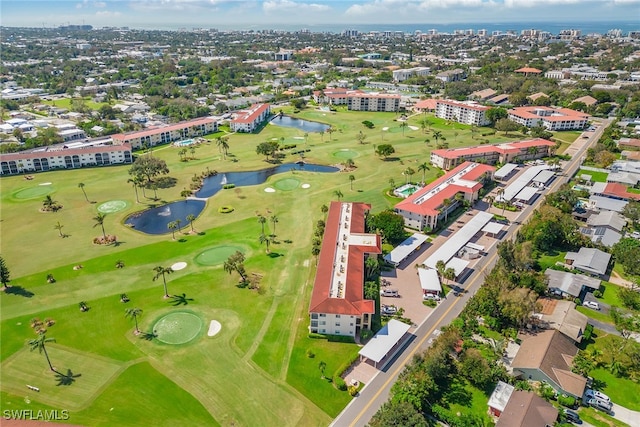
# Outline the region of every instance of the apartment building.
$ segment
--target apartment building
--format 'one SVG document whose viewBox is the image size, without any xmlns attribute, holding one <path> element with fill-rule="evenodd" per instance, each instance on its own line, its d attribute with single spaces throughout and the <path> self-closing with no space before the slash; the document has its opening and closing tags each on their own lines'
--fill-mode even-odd
<svg viewBox="0 0 640 427">
<path fill-rule="evenodd" d="M 150 147 L 184 139 L 197 137 L 218 131 L 218 124 L 216 120 L 212 118 L 200 118 L 165 126 L 146 129 L 141 131 L 137 131 L 112 135 L 113 144 L 128 144 L 134 149 L 140 149 L 144 147 Z"/>
<path fill-rule="evenodd" d="M 58 169 L 72 169 L 90 166 L 100 166 L 116 164 L 126 164 L 132 162 L 132 148 L 130 144 L 112 145 L 94 145 L 78 142 L 69 144 L 63 144 L 14 153 L 0 154 L 0 175 L 9 175 L 30 172 L 48 171 Z"/>
<path fill-rule="evenodd" d="M 270 104 L 254 104 L 247 110 L 238 112 L 235 118 L 230 121 L 230 131 L 250 133 L 257 129 L 262 123 L 268 119 L 271 113 L 270 108 Z"/>
<path fill-rule="evenodd" d="M 365 233 L 365 216 L 372 206 L 362 203 L 332 202 L 329 208 L 310 304 L 309 309 L 310 321 L 309 332 L 331 335 L 343 335 L 355 337 L 362 330 L 371 328 L 372 317 L 375 312 L 375 301 L 364 298 L 365 260 L 369 254 L 381 254 L 381 241 L 378 235 Z"/>
<path fill-rule="evenodd" d="M 421 231 L 425 229 L 432 230 L 436 228 L 440 219 L 446 217 L 448 213 L 454 211 L 463 199 L 473 204 L 479 197 L 479 192 L 483 185 L 482 180 L 495 172 L 494 166 L 470 162 L 465 162 L 394 206 L 394 210 L 404 218 L 404 222 L 407 227 L 417 229 Z M 459 194 L 463 195 L 461 201 L 455 197 Z"/>
<path fill-rule="evenodd" d="M 588 114 L 566 108 L 556 108 L 540 106 L 526 106 L 524 107 L 518 107 L 508 110 L 508 118 L 513 121 L 524 126 L 530 127 L 534 127 L 539 125 L 551 131 L 557 131 L 577 129 L 584 129 L 590 116 Z"/>
<path fill-rule="evenodd" d="M 460 102 L 449 100 L 437 100 L 435 115 L 440 118 L 465 124 L 480 126 L 486 125 L 490 123 L 486 116 L 486 111 L 490 109 L 490 107 L 484 106 L 471 102 Z"/>
<path fill-rule="evenodd" d="M 503 163 L 536 159 L 549 156 L 556 143 L 540 138 L 536 139 L 492 145 L 484 145 L 452 149 L 437 149 L 432 151 L 430 161 L 434 165 L 445 170 L 449 170 L 466 161 L 479 162 L 489 164 Z"/>
<path fill-rule="evenodd" d="M 387 112 L 396 112 L 399 110 L 401 97 L 400 95 L 390 94 L 359 93 L 357 94 L 352 94 L 348 96 L 348 109 L 355 111 Z"/>
<path fill-rule="evenodd" d="M 392 72 L 394 81 L 399 82 L 403 81 L 415 76 L 426 76 L 430 74 L 430 67 L 414 67 L 412 68 L 395 70 Z"/>
</svg>

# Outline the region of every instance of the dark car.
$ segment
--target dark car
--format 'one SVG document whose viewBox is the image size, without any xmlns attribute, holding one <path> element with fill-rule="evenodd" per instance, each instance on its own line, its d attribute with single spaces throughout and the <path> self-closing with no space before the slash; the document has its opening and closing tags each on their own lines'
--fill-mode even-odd
<svg viewBox="0 0 640 427">
<path fill-rule="evenodd" d="M 564 413 L 567 420 L 573 423 L 580 424 L 582 424 L 582 421 L 579 416 L 576 412 L 571 410 L 565 409 Z"/>
</svg>

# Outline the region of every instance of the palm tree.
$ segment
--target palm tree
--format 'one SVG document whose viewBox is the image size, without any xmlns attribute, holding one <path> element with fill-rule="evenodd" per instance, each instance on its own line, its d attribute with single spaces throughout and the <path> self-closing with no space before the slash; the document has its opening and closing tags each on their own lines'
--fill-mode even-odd
<svg viewBox="0 0 640 427">
<path fill-rule="evenodd" d="M 355 176 L 353 175 L 349 175 L 350 186 L 351 192 L 353 189 L 353 183 L 355 180 Z"/>
<path fill-rule="evenodd" d="M 323 139 L 325 131 L 323 130 L 322 130 L 319 132 L 321 137 L 321 142 L 323 142 Z"/>
<path fill-rule="evenodd" d="M 175 231 L 178 227 L 178 225 L 176 221 L 172 221 L 167 224 L 167 228 L 172 231 L 172 239 L 175 240 Z"/>
<path fill-rule="evenodd" d="M 425 183 L 426 175 L 426 171 L 430 170 L 429 169 L 428 163 L 424 162 L 417 167 L 418 171 L 421 171 L 423 176 L 422 183 L 423 184 Z"/>
<path fill-rule="evenodd" d="M 223 153 L 223 159 L 225 159 L 226 161 L 226 156 L 228 153 L 229 146 L 228 141 L 228 137 L 217 137 L 216 139 L 219 150 Z"/>
<path fill-rule="evenodd" d="M 106 214 L 102 213 L 98 213 L 93 219 L 95 221 L 94 228 L 98 226 L 98 225 L 101 226 L 104 241 L 106 242 L 107 238 L 106 237 L 106 233 L 104 227 L 104 221 L 106 217 Z"/>
<path fill-rule="evenodd" d="M 404 137 L 405 128 L 408 126 L 406 121 L 402 121 L 399 126 L 400 126 L 402 130 L 402 134 Z"/>
<path fill-rule="evenodd" d="M 329 141 L 333 140 L 332 139 L 332 135 L 335 131 L 336 130 L 332 127 L 331 127 L 326 131 L 329 135 Z"/>
<path fill-rule="evenodd" d="M 453 280 L 454 280 L 456 276 L 455 271 L 453 268 L 449 267 L 443 272 L 443 277 L 447 280 L 449 281 L 449 286 Z"/>
<path fill-rule="evenodd" d="M 269 253 L 270 253 L 269 247 L 270 249 L 271 238 L 263 233 L 259 236 L 259 240 L 260 244 L 265 243 L 266 245 L 266 252 Z"/>
<path fill-rule="evenodd" d="M 132 183 L 133 185 L 136 197 L 136 202 L 140 204 L 139 199 L 137 188 L 138 190 L 138 185 L 141 183 L 139 178 L 135 177 L 127 180 L 128 183 Z"/>
<path fill-rule="evenodd" d="M 502 216 L 504 216 L 504 211 L 506 206 L 506 202 L 502 196 L 504 195 L 505 191 L 505 189 L 503 188 L 499 188 L 496 193 L 500 202 L 502 205 L 503 209 L 502 210 Z"/>
<path fill-rule="evenodd" d="M 403 172 L 404 176 L 405 174 L 406 180 L 405 184 L 408 184 L 410 178 L 415 172 L 415 170 L 410 167 L 409 167 Z"/>
<path fill-rule="evenodd" d="M 362 131 L 358 131 L 360 132 L 356 135 L 356 138 L 360 144 L 364 144 L 365 138 L 366 140 L 366 136 Z"/>
<path fill-rule="evenodd" d="M 191 232 L 194 232 L 193 222 L 195 221 L 196 217 L 194 214 L 188 214 L 186 218 L 189 222 L 189 224 L 191 228 Z"/>
<path fill-rule="evenodd" d="M 53 372 L 57 372 L 52 365 L 46 349 L 46 343 L 52 342 L 56 342 L 55 338 L 47 338 L 45 333 L 40 333 L 38 337 L 29 341 L 28 344 L 30 348 L 30 351 L 38 350 L 40 354 L 44 353 L 50 369 Z"/>
<path fill-rule="evenodd" d="M 433 138 L 435 139 L 436 143 L 437 146 L 438 144 L 438 142 L 442 137 L 443 136 L 441 131 L 433 131 Z"/>
<path fill-rule="evenodd" d="M 162 277 L 163 281 L 164 291 L 164 296 L 165 298 L 169 298 L 167 287 L 166 279 L 166 275 L 174 272 L 174 270 L 170 267 L 157 266 L 152 270 L 156 273 L 154 276 L 152 280 L 154 281 L 161 277 Z"/>
<path fill-rule="evenodd" d="M 489 213 L 491 210 L 491 208 L 495 200 L 496 199 L 492 196 L 491 195 L 487 195 L 485 198 L 487 201 L 489 205 Z"/>
<path fill-rule="evenodd" d="M 389 180 L 388 181 L 391 188 L 392 189 L 396 188 L 395 187 L 395 180 L 393 178 L 389 178 Z"/>
<path fill-rule="evenodd" d="M 175 220 L 178 230 L 178 232 L 181 232 L 181 226 L 182 220 L 178 219 Z"/>
<path fill-rule="evenodd" d="M 275 235 L 276 227 L 276 223 L 280 222 L 279 221 L 277 215 L 273 214 L 269 219 L 273 226 L 273 235 Z"/>
<path fill-rule="evenodd" d="M 142 315 L 143 310 L 137 307 L 133 307 L 135 308 L 126 308 L 125 311 L 125 316 L 128 318 L 133 318 L 135 323 L 135 333 L 137 336 L 140 332 L 138 326 L 137 318 Z"/>
<path fill-rule="evenodd" d="M 61 230 L 64 226 L 58 221 L 54 226 L 54 230 L 55 229 L 59 231 L 59 235 L 62 239 L 64 236 L 64 235 Z"/>
<path fill-rule="evenodd" d="M 266 221 L 267 223 L 267 218 L 262 215 L 259 214 L 258 217 L 258 221 L 261 226 L 261 233 L 264 234 L 264 229 Z"/>
<path fill-rule="evenodd" d="M 442 260 L 438 260 L 436 263 L 436 270 L 441 280 L 444 278 L 444 273 L 446 269 L 446 265 L 444 261 Z"/>
<path fill-rule="evenodd" d="M 47 211 L 55 210 L 57 203 L 50 195 L 47 195 L 43 201 L 43 209 Z"/>
<path fill-rule="evenodd" d="M 329 209 L 327 205 L 323 204 L 321 207 L 321 212 L 325 215 L 326 215 Z"/>
<path fill-rule="evenodd" d="M 178 151 L 178 152 L 180 159 L 180 161 L 184 161 L 186 160 L 185 156 L 187 152 L 187 149 L 185 148 L 183 148 Z"/>
<path fill-rule="evenodd" d="M 78 186 L 82 191 L 87 202 L 89 202 L 89 200 L 86 193 L 84 188 L 85 186 L 85 184 L 81 182 L 81 183 L 78 184 Z"/>
<path fill-rule="evenodd" d="M 338 198 L 339 202 L 344 195 L 340 190 L 339 190 L 335 190 L 333 193 L 333 195 L 334 195 Z"/>
</svg>

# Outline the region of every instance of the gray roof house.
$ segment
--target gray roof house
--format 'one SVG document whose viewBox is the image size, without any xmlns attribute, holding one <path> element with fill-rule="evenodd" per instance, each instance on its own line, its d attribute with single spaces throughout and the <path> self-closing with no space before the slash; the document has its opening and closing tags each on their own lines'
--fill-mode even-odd
<svg viewBox="0 0 640 427">
<path fill-rule="evenodd" d="M 565 263 L 577 269 L 586 273 L 598 276 L 604 276 L 608 268 L 611 257 L 612 255 L 594 248 L 587 248 L 583 247 L 577 252 L 568 252 L 565 256 Z"/>
<path fill-rule="evenodd" d="M 588 317 L 574 309 L 576 305 L 574 302 L 565 300 L 553 300 L 553 310 L 547 314 L 544 311 L 541 315 L 541 319 L 545 326 L 559 331 L 566 336 L 572 339 L 576 342 L 580 343 L 588 323 Z"/>
<path fill-rule="evenodd" d="M 601 244 L 607 247 L 611 247 L 617 243 L 622 238 L 622 234 L 604 226 L 600 226 L 596 227 L 580 227 L 580 233 L 590 238 L 592 242 Z"/>
<path fill-rule="evenodd" d="M 618 232 L 622 231 L 627 224 L 626 220 L 623 216 L 616 212 L 612 211 L 602 211 L 595 215 L 591 215 L 587 221 L 587 225 L 594 227 L 607 227 Z"/>
<path fill-rule="evenodd" d="M 574 298 L 579 296 L 584 288 L 589 288 L 591 291 L 599 289 L 600 285 L 600 280 L 595 278 L 580 274 L 575 274 L 567 272 L 550 269 L 547 269 L 544 273 L 548 281 L 548 287 L 551 292 L 557 295 Z"/>
</svg>

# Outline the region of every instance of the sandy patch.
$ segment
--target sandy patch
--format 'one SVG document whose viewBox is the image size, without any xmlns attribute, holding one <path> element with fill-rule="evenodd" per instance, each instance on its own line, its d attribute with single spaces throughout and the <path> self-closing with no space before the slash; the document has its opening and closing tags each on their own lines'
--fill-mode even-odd
<svg viewBox="0 0 640 427">
<path fill-rule="evenodd" d="M 53 184 L 50 182 L 43 182 L 45 183 L 41 183 L 38 185 L 43 186 L 48 186 Z"/>
<path fill-rule="evenodd" d="M 382 131 L 388 131 L 389 129 L 389 127 L 384 127 L 383 126 Z"/>
<path fill-rule="evenodd" d="M 277 191 L 274 188 L 268 187 L 264 189 L 265 192 L 270 193 L 274 193 Z"/>
<path fill-rule="evenodd" d="M 302 137 L 293 137 L 293 139 L 298 140 L 303 140 L 306 138 Z"/>
<path fill-rule="evenodd" d="M 301 185 L 301 188 L 305 189 L 310 188 L 310 184 L 306 183 L 305 183 Z"/>
<path fill-rule="evenodd" d="M 185 268 L 186 268 L 187 264 L 186 262 L 176 262 L 178 263 L 174 263 L 171 267 L 172 270 L 177 271 L 181 270 Z"/>
<path fill-rule="evenodd" d="M 414 126 L 410 126 L 412 125 L 408 126 L 409 128 L 410 129 L 414 131 L 419 129 L 418 127 Z"/>
<path fill-rule="evenodd" d="M 210 337 L 214 336 L 219 333 L 221 329 L 221 325 L 218 321 L 214 320 L 211 320 L 207 335 Z"/>
</svg>

